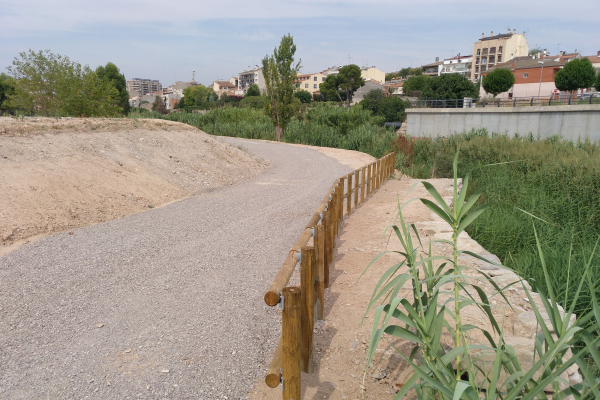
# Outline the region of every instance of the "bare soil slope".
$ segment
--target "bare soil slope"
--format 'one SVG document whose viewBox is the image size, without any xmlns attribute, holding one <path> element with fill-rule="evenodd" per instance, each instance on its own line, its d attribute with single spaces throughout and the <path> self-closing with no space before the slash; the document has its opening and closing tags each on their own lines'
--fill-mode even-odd
<svg viewBox="0 0 600 400">
<path fill-rule="evenodd" d="M 192 195 L 204 193 L 256 176 L 268 164 L 263 160 L 257 159 L 243 150 L 228 144 L 188 125 L 160 120 L 48 118 L 32 118 L 18 119 L 0 116 L 0 254 L 5 253 L 32 237 L 115 219 Z"/>
</svg>

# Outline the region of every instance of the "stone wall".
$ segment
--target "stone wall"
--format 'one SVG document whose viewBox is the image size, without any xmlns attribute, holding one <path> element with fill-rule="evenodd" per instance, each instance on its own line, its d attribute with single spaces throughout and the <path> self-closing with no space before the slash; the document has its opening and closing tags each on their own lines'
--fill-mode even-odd
<svg viewBox="0 0 600 400">
<path fill-rule="evenodd" d="M 546 138 L 551 136 L 558 135 L 574 141 L 588 139 L 595 141 L 600 141 L 600 105 L 593 105 L 549 106 L 490 108 L 440 109 L 422 108 L 407 109 L 407 134 L 413 137 L 447 137 L 452 134 L 457 133 L 468 132 L 474 129 L 486 128 L 489 133 L 506 133 L 510 135 L 518 134 L 524 136 L 531 133 L 536 137 Z"/>
</svg>

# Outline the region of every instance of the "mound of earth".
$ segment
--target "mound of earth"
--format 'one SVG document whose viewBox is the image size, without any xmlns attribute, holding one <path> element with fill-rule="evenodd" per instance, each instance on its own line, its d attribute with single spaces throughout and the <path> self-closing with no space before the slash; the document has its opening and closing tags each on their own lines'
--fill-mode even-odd
<svg viewBox="0 0 600 400">
<path fill-rule="evenodd" d="M 242 149 L 235 147 L 190 126 L 170 121 L 137 119 L 22 118 L 0 117 L 0 222 L 0 254 L 8 252 L 17 245 L 33 237 L 114 219 L 162 205 L 185 197 L 204 193 L 254 177 L 267 166 L 267 162 L 252 156 Z"/>
</svg>

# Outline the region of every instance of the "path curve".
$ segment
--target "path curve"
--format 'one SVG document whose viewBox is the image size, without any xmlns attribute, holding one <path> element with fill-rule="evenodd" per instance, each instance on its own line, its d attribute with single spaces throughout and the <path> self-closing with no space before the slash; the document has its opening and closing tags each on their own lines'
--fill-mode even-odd
<svg viewBox="0 0 600 400">
<path fill-rule="evenodd" d="M 262 377 L 266 369 L 265 362 L 278 337 L 277 310 L 264 305 L 263 295 L 287 254 L 333 181 L 351 169 L 313 149 L 276 143 L 227 138 L 227 142 L 242 146 L 256 156 L 269 160 L 272 167 L 255 179 L 211 193 L 112 221 L 50 236 L 24 246 L 0 259 L 0 398 L 105 399 L 245 399 L 256 378 Z"/>
</svg>

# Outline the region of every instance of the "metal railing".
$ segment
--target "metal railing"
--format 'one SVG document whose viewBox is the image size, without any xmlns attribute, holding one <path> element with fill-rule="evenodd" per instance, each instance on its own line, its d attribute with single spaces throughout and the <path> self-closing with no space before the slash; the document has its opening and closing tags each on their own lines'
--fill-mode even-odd
<svg viewBox="0 0 600 400">
<path fill-rule="evenodd" d="M 589 96 L 578 94 L 559 94 L 550 96 L 540 97 L 536 96 L 487 99 L 471 99 L 467 98 L 463 99 L 424 99 L 411 102 L 411 108 L 469 108 L 492 107 L 512 107 L 535 106 L 571 105 L 594 104 L 600 104 L 600 97 L 597 97 L 595 92 L 590 94 L 594 96 Z"/>
<path fill-rule="evenodd" d="M 339 233 L 344 214 L 348 215 L 361 204 L 390 177 L 395 167 L 395 153 L 391 153 L 378 160 L 339 178 L 326 195 L 295 244 L 289 252 L 287 257 L 264 297 L 265 303 L 270 306 L 279 306 L 282 310 L 282 332 L 264 382 L 270 387 L 282 386 L 282 400 L 301 399 L 301 372 L 313 373 L 313 337 L 315 320 L 324 320 L 325 287 L 329 287 L 329 273 L 334 257 L 335 240 Z M 300 263 L 300 286 L 287 287 L 298 263 Z M 312 238 L 312 245 L 308 245 Z"/>
</svg>

